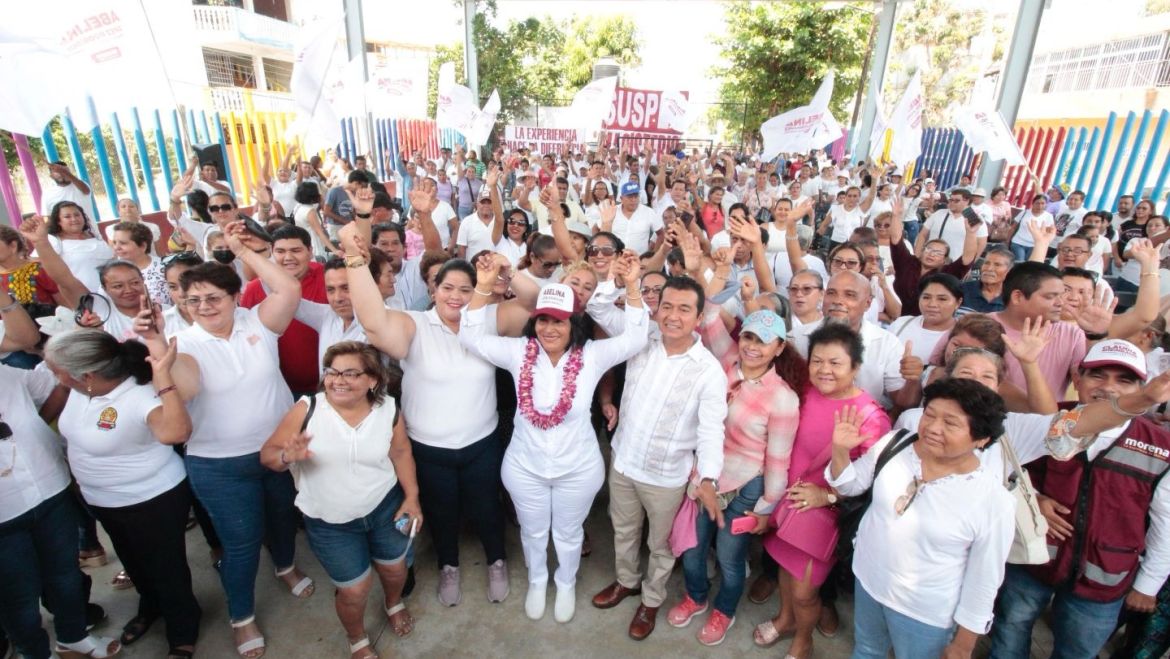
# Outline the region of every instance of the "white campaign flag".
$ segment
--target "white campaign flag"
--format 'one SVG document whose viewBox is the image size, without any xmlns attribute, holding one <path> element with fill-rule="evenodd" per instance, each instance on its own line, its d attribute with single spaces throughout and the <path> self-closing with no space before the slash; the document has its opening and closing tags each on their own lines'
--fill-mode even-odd
<svg viewBox="0 0 1170 659">
<path fill-rule="evenodd" d="M 977 102 L 953 112 L 954 122 L 974 152 L 984 151 L 989 160 L 1005 160 L 1007 165 L 1026 165 L 1026 160 L 1019 147 L 1012 130 L 999 112 L 987 104 Z"/>
<path fill-rule="evenodd" d="M 137 107 L 141 109 L 165 109 L 174 105 L 162 60 L 150 36 L 150 26 L 141 4 L 136 0 L 54 0 L 50 6 L 32 3 L 11 7 L 0 30 L 0 81 L 27 107 L 9 113 L 6 106 L 15 105 L 14 101 L 3 101 L 0 122 L 19 125 L 24 133 L 38 135 L 53 116 L 68 109 L 77 129 L 89 131 L 100 123 L 90 108 L 90 99 L 97 111 L 104 114 Z"/>
<path fill-rule="evenodd" d="M 832 116 L 828 108 L 834 84 L 834 72 L 830 71 L 821 84 L 809 105 L 799 107 L 772 118 L 765 122 L 759 129 L 765 143 L 760 158 L 765 161 L 773 159 L 781 153 L 806 153 L 814 149 L 820 149 L 840 138 L 844 134 L 840 125 Z"/>
<path fill-rule="evenodd" d="M 892 134 L 888 156 L 890 161 L 901 167 L 919 158 L 922 152 L 921 146 L 923 129 L 922 114 L 924 99 L 920 72 L 916 72 L 912 78 L 890 117 L 888 127 Z"/>
<path fill-rule="evenodd" d="M 467 87 L 455 83 L 454 63 L 448 62 L 440 66 L 437 91 L 436 124 L 441 129 L 450 128 L 458 131 L 473 145 L 482 145 L 486 142 L 493 128 L 501 106 L 498 90 L 494 90 L 482 109 L 480 109 L 472 91 Z"/>
<path fill-rule="evenodd" d="M 676 130 L 680 132 L 685 132 L 694 118 L 689 112 L 689 100 L 680 92 L 673 89 L 661 92 L 657 128 Z"/>
<path fill-rule="evenodd" d="M 591 136 L 600 129 L 612 106 L 616 88 L 617 80 L 616 75 L 592 81 L 576 93 L 569 109 L 570 127 L 580 131 L 587 137 Z"/>
<path fill-rule="evenodd" d="M 885 113 L 883 99 L 875 77 L 871 81 L 871 92 L 874 96 L 876 109 L 869 142 L 870 146 L 869 153 L 870 159 L 876 161 L 884 150 L 885 132 L 888 126 L 889 120 Z"/>
<path fill-rule="evenodd" d="M 343 18 L 339 15 L 330 20 L 320 21 L 314 30 L 303 30 L 298 41 L 293 69 L 290 80 L 290 88 L 297 111 L 297 120 L 290 126 L 289 133 L 303 135 L 308 149 L 312 150 L 319 147 L 331 147 L 339 143 L 342 136 L 339 116 L 334 106 L 334 101 L 345 99 L 345 68 L 347 63 L 339 38 Z"/>
<path fill-rule="evenodd" d="M 402 60 L 377 60 L 369 69 L 369 78 L 365 86 L 368 110 L 378 116 L 421 118 L 426 116 L 426 99 L 427 60 L 421 58 Z"/>
</svg>

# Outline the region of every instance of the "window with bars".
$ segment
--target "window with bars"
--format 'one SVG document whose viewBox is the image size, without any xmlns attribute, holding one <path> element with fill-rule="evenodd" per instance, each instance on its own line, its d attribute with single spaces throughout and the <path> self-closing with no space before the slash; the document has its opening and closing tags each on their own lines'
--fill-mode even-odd
<svg viewBox="0 0 1170 659">
<path fill-rule="evenodd" d="M 1087 45 L 1043 54 L 1034 58 L 1029 74 L 1028 91 L 1036 93 L 1049 93 L 1135 87 L 1170 86 L 1170 40 L 1167 33 L 1157 33 L 1104 43 Z"/>
<path fill-rule="evenodd" d="M 208 82 L 211 87 L 239 87 L 255 89 L 257 87 L 254 67 L 251 57 L 204 47 L 203 54 Z"/>
<path fill-rule="evenodd" d="M 290 82 L 293 64 L 292 62 L 267 58 L 263 58 L 263 63 L 266 88 L 269 91 L 282 92 L 290 92 Z"/>
</svg>

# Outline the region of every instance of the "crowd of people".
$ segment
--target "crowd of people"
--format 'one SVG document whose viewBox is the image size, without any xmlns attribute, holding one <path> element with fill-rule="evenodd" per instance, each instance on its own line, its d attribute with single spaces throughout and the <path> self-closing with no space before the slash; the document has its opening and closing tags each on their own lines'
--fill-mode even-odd
<svg viewBox="0 0 1170 659">
<path fill-rule="evenodd" d="M 613 581 L 586 601 L 604 610 L 636 597 L 627 634 L 647 640 L 661 617 L 711 647 L 740 632 L 764 648 L 788 639 L 787 657 L 812 657 L 816 637 L 839 633 L 838 606 L 852 599 L 855 657 L 970 657 L 984 635 L 995 657 L 1030 657 L 1033 626 L 1047 611 L 1057 657 L 1095 657 L 1112 641 L 1116 657 L 1156 657 L 1170 649 L 1170 472 L 1167 221 L 1150 201 L 1122 197 L 1115 211 L 1086 209 L 1084 193 L 1055 187 L 1013 209 L 1003 188 L 974 188 L 968 176 L 944 191 L 930 174 L 811 153 L 763 161 L 745 151 L 633 152 L 603 147 L 555 152 L 444 149 L 439 159 L 404 153 L 381 182 L 365 157 L 299 159 L 294 149 L 264 168 L 244 209 L 214 163 L 193 163 L 174 186 L 164 219 L 145 219 L 131 199 L 118 202 L 118 220 L 100 229 L 89 216 L 89 189 L 60 162 L 52 165 L 51 205 L 0 231 L 0 373 L 0 629 L 18 657 L 110 657 L 163 621 L 171 659 L 194 657 L 203 613 L 192 587 L 185 533 L 199 525 L 219 573 L 238 655 L 256 659 L 267 647 L 254 595 L 262 545 L 291 598 L 313 597 L 318 585 L 298 567 L 295 538 L 300 529 L 335 591 L 335 607 L 352 659 L 376 657 L 363 621 L 375 580 L 392 634 L 411 635 L 415 560 L 435 560 L 437 580 L 417 584 L 448 608 L 462 604 L 460 529 L 472 527 L 482 547 L 489 602 L 507 600 L 515 568 L 505 550 L 513 519 L 523 551 L 524 612 L 534 621 L 546 616 L 551 571 L 553 619 L 567 625 L 576 615 L 578 570 L 594 546 L 583 525 L 604 488 L 614 552 Z M 104 614 L 82 569 L 106 563 L 99 522 L 123 567 L 113 586 L 138 592 L 138 610 L 116 639 L 89 633 Z M 776 593 L 775 616 L 732 632 L 741 599 L 764 604 Z M 53 614 L 54 645 L 41 624 L 41 604 Z M 678 563 L 684 588 L 667 587 Z M 415 555 L 420 532 L 432 542 Z"/>
</svg>

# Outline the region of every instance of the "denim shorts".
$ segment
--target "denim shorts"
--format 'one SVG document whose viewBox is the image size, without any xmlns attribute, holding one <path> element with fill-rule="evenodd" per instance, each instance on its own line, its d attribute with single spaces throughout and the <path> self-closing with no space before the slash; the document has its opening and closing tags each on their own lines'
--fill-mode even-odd
<svg viewBox="0 0 1170 659">
<path fill-rule="evenodd" d="M 364 580 L 370 569 L 371 561 L 384 565 L 396 565 L 405 559 L 409 538 L 394 527 L 394 515 L 404 500 L 404 493 L 399 485 L 395 485 L 378 506 L 366 516 L 341 524 L 330 523 L 305 515 L 304 522 L 309 544 L 334 585 L 340 588 L 350 587 Z"/>
</svg>

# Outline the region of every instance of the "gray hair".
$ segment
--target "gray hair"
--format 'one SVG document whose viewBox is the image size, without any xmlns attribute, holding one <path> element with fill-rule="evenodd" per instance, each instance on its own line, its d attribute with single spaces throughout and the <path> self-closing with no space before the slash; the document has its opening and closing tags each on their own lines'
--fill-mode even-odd
<svg viewBox="0 0 1170 659">
<path fill-rule="evenodd" d="M 107 380 L 122 380 L 132 376 L 139 385 L 152 380 L 152 369 L 146 361 L 147 349 L 143 344 L 133 340 L 121 342 L 105 332 L 100 330 L 81 328 L 60 333 L 50 338 L 45 347 L 45 359 L 64 371 L 75 379 L 80 379 L 88 373 Z"/>
</svg>

